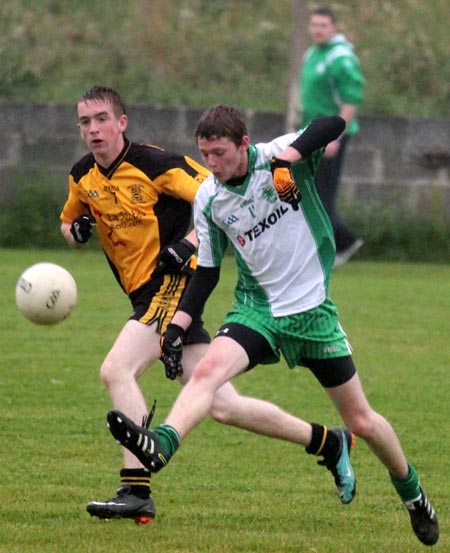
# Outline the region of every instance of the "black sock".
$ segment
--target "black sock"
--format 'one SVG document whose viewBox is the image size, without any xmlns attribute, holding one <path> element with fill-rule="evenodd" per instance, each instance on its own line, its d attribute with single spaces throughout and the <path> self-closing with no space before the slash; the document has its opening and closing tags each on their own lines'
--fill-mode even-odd
<svg viewBox="0 0 450 553">
<path fill-rule="evenodd" d="M 312 429 L 312 436 L 310 444 L 305 449 L 307 453 L 318 456 L 320 455 L 324 457 L 334 456 L 339 448 L 339 440 L 334 432 L 329 432 L 326 426 L 315 423 L 311 423 Z"/>
<path fill-rule="evenodd" d="M 121 469 L 120 474 L 121 486 L 130 486 L 132 494 L 143 499 L 147 499 L 150 495 L 151 491 L 150 486 L 151 473 L 146 469 L 142 468 L 143 469 Z"/>
</svg>

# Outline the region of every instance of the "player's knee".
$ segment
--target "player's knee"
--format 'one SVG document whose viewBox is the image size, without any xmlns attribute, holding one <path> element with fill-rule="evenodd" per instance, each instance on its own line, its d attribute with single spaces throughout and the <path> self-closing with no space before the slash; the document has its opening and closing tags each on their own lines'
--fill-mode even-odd
<svg viewBox="0 0 450 553">
<path fill-rule="evenodd" d="M 237 393 L 230 389 L 227 384 L 225 388 L 221 388 L 222 383 L 220 376 L 220 369 L 214 360 L 203 358 L 197 365 L 190 379 L 195 384 L 214 393 L 214 398 L 209 411 L 209 415 L 214 421 L 225 424 L 232 424 L 235 408 L 235 400 Z"/>
<path fill-rule="evenodd" d="M 195 367 L 191 376 L 189 379 L 196 383 L 202 383 L 205 385 L 214 385 L 215 378 L 214 377 L 214 370 L 216 365 L 214 360 L 210 359 L 206 356 L 199 361 Z"/>
<path fill-rule="evenodd" d="M 101 366 L 99 372 L 99 377 L 104 386 L 105 386 L 107 389 L 111 379 L 111 375 L 110 366 L 106 363 L 104 362 Z"/>
<path fill-rule="evenodd" d="M 210 409 L 209 414 L 212 419 L 216 422 L 223 424 L 229 424 L 229 412 L 226 408 L 226 406 L 219 403 L 213 403 Z"/>
<path fill-rule="evenodd" d="M 189 379 L 190 383 L 202 389 L 211 390 L 214 386 L 209 370 L 205 367 L 201 366 L 197 366 L 191 375 Z"/>
<path fill-rule="evenodd" d="M 232 404 L 229 399 L 222 396 L 216 394 L 216 395 L 210 409 L 209 414 L 212 419 L 216 422 L 223 424 L 233 424 L 235 411 Z"/>
<path fill-rule="evenodd" d="M 365 440 L 370 440 L 374 433 L 376 426 L 373 418 L 370 413 L 356 413 L 352 418 L 348 425 L 349 430 L 358 437 L 359 437 Z"/>
<path fill-rule="evenodd" d="M 231 384 L 228 383 L 216 390 L 210 410 L 210 415 L 213 420 L 220 423 L 230 425 L 238 425 L 243 412 L 246 412 L 247 405 L 242 401 L 242 398 Z"/>
<path fill-rule="evenodd" d="M 100 368 L 99 375 L 100 379 L 105 387 L 108 389 L 120 380 L 124 378 L 121 375 L 122 371 L 114 364 L 109 362 L 110 361 L 105 360 L 102 364 Z"/>
</svg>

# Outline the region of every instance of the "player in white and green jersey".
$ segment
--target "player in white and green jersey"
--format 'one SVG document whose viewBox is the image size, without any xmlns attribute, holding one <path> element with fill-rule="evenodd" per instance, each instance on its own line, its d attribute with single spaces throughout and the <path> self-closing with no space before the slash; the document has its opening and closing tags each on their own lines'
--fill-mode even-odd
<svg viewBox="0 0 450 553">
<path fill-rule="evenodd" d="M 283 354 L 290 367 L 302 365 L 311 370 L 328 394 L 349 429 L 331 429 L 293 417 L 292 424 L 298 429 L 297 442 L 305 446 L 307 452 L 325 457 L 322 463 L 332 472 L 342 503 L 349 503 L 355 494 L 355 479 L 349 456 L 352 443 L 351 432 L 361 437 L 388 470 L 393 484 L 409 511 L 414 532 L 424 544 L 433 545 L 439 538 L 437 517 L 420 485 L 416 470 L 406 459 L 398 439 L 390 423 L 370 407 L 355 369 L 346 336 L 339 323 L 337 308 L 328 296 L 328 283 L 334 255 L 334 243 L 329 221 L 314 189 L 314 175 L 324 147 L 343 132 L 346 123 L 338 115 L 314 120 L 302 133 L 286 135 L 264 144 L 251 145 L 242 113 L 232 107 L 220 105 L 205 112 L 199 122 L 195 134 L 201 155 L 213 173 L 200 187 L 195 200 L 194 220 L 199 242 L 197 269 L 162 340 L 162 360 L 168 369 L 182 372 L 182 340 L 191 323 L 200 313 L 219 278 L 220 266 L 227 244 L 232 246 L 239 270 L 234 306 L 173 406 L 164 424 L 152 430 L 138 426 L 116 409 L 108 413 L 108 423 L 113 436 L 133 453 L 153 473 L 166 465 L 185 437 L 208 415 L 215 394 L 225 382 L 260 363 L 272 363 Z"/>
<path fill-rule="evenodd" d="M 331 226 L 315 190 L 314 174 L 323 152 L 319 149 L 294 168 L 301 186 L 302 201 L 294 209 L 279 199 L 273 184 L 270 168 L 271 160 L 297 139 L 297 134 L 288 134 L 266 144 L 250 144 L 248 148 L 248 171 L 245 177 L 237 182 L 222 183 L 212 174 L 199 189 L 195 203 L 195 225 L 199 242 L 199 266 L 204 267 L 219 267 L 228 244 L 234 249 L 238 268 L 238 280 L 235 291 L 236 299 L 235 310 L 227 316 L 226 322 L 244 323 L 262 334 L 272 346 L 274 354 L 259 362 L 272 362 L 279 358 L 278 349 L 282 350 L 290 366 L 296 366 L 301 355 L 296 340 L 289 340 L 285 335 L 281 349 L 268 325 L 284 326 L 288 334 L 290 327 L 299 324 L 296 315 L 315 308 L 325 302 L 329 310 L 335 313 L 335 308 L 327 299 L 328 281 L 334 258 L 334 241 Z M 302 348 L 307 358 L 349 355 L 350 348 L 337 322 L 337 318 L 334 314 L 327 326 L 320 330 L 324 337 L 323 342 L 309 341 Z M 337 124 L 336 135 L 342 130 L 340 118 L 330 118 L 327 123 Z"/>
<path fill-rule="evenodd" d="M 331 227 L 315 191 L 313 175 L 320 158 L 320 151 L 315 152 L 310 158 L 295 169 L 302 184 L 302 201 L 296 211 L 280 200 L 274 188 L 270 171 L 270 161 L 295 140 L 296 135 L 288 134 L 267 144 L 250 145 L 248 149 L 249 171 L 238 186 L 221 182 L 211 175 L 199 189 L 195 203 L 195 228 L 202 242 L 199 251 L 201 266 L 214 267 L 220 265 L 227 243 L 231 245 L 236 256 L 239 277 L 236 291 L 237 301 L 267 315 L 277 317 L 294 314 L 315 307 L 325 300 L 327 293 L 327 283 L 334 256 L 334 242 Z M 294 238 L 286 242 L 286 230 Z M 323 224 L 314 226 L 313 221 L 320 219 Z"/>
</svg>

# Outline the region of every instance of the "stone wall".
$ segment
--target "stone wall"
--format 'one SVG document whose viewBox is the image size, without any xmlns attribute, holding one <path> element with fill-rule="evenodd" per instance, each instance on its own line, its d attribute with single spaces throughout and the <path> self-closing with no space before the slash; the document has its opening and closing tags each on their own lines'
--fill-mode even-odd
<svg viewBox="0 0 450 553">
<path fill-rule="evenodd" d="M 431 214 L 450 215 L 450 120 L 425 120 L 379 117 L 362 117 L 360 134 L 351 140 L 344 168 L 341 201 L 350 206 L 371 202 L 381 208 L 388 205 L 410 210 L 426 216 Z M 77 132 L 74 106 L 31 104 L 0 104 L 0 124 L 3 139 L 0 143 L 0 200 L 4 207 L 14 188 L 14 181 L 21 172 L 45 171 L 61 177 L 61 186 L 67 186 L 67 173 L 74 162 L 86 152 Z M 127 135 L 133 140 L 150 143 L 187 154 L 200 161 L 192 136 L 193 130 L 202 110 L 182 108 L 168 108 L 129 106 L 130 123 Z M 253 142 L 267 141 L 285 131 L 283 114 L 246 111 L 250 136 Z"/>
</svg>

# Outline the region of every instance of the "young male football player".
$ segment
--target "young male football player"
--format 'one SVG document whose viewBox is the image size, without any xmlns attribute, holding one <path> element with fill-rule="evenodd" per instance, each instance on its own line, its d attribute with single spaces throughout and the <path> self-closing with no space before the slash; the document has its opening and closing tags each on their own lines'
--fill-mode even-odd
<svg viewBox="0 0 450 553">
<path fill-rule="evenodd" d="M 394 486 L 408 510 L 415 535 L 426 545 L 434 545 L 439 536 L 437 516 L 420 484 L 416 468 L 406 460 L 397 436 L 389 422 L 369 405 L 354 365 L 348 340 L 339 322 L 337 309 L 327 292 L 335 251 L 332 227 L 315 189 L 314 177 L 325 146 L 343 132 L 346 123 L 340 116 L 317 118 L 301 133 L 281 136 L 268 143 L 251 144 L 243 117 L 239 111 L 229 106 L 219 105 L 205 112 L 198 124 L 195 134 L 201 155 L 212 173 L 200 187 L 195 200 L 195 225 L 199 242 L 198 267 L 162 340 L 163 362 L 173 370 L 180 369 L 182 361 L 180 343 L 198 316 L 219 278 L 220 267 L 227 245 L 233 249 L 238 269 L 234 308 L 226 317 L 205 355 L 196 366 L 191 378 L 179 395 L 164 424 L 152 431 L 135 424 L 118 410 L 109 411 L 107 419 L 112 435 L 134 453 L 149 470 L 157 471 L 167 464 L 183 440 L 207 415 L 217 390 L 232 378 L 260 363 L 273 363 L 283 355 L 290 367 L 300 365 L 309 368 L 327 393 L 350 431 L 364 439 L 370 449 L 387 469 Z M 319 424 L 311 424 L 311 433 L 303 443 L 309 453 L 334 446 L 329 431 Z M 355 492 L 350 472 L 348 480 L 342 477 L 341 498 L 348 503 Z"/>
</svg>

